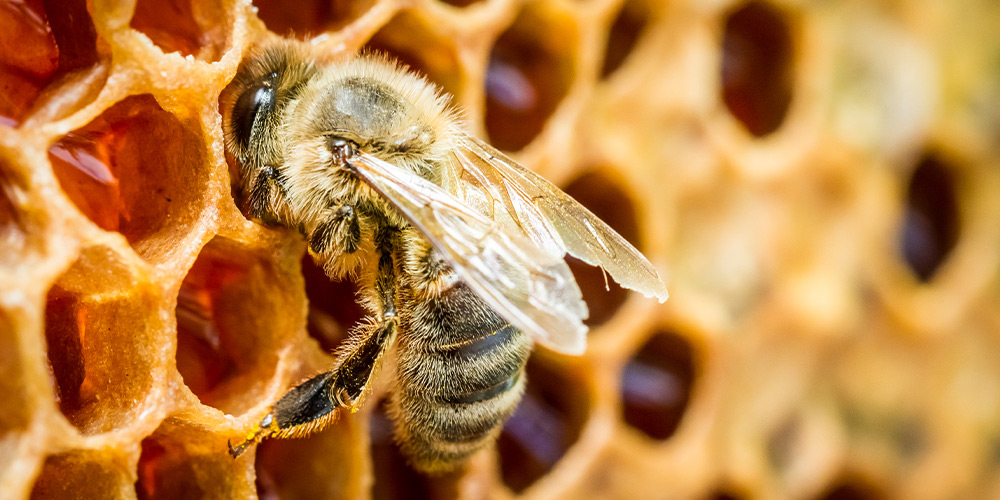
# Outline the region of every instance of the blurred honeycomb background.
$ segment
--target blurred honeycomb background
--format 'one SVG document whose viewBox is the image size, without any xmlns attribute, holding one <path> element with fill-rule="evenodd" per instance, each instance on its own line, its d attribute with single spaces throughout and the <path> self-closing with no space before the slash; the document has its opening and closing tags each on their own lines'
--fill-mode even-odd
<svg viewBox="0 0 1000 500">
<path fill-rule="evenodd" d="M 1000 498 L 1000 4 L 992 0 L 751 0 L 453 0 L 257 0 L 0 0 L 0 498 L 460 498 L 925 499 Z M 408 467 L 391 440 L 391 425 L 378 401 L 310 439 L 269 441 L 235 461 L 226 452 L 289 386 L 331 365 L 330 352 L 360 315 L 350 284 L 330 282 L 310 260 L 295 233 L 255 226 L 237 209 L 223 146 L 218 96 L 253 43 L 273 35 L 306 38 L 333 61 L 367 47 L 391 53 L 447 90 L 467 113 L 472 130 L 564 187 L 644 251 L 667 278 L 672 298 L 662 306 L 612 285 L 607 292 L 600 271 L 574 266 L 592 311 L 589 350 L 580 358 L 537 350 L 530 361 L 528 394 L 496 445 L 453 475 L 425 478 Z"/>
</svg>

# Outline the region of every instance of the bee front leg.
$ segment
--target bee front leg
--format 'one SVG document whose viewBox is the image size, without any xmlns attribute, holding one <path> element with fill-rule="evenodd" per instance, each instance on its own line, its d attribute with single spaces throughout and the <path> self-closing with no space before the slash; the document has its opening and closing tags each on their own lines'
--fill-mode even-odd
<svg viewBox="0 0 1000 500">
<path fill-rule="evenodd" d="M 279 222 L 273 206 L 277 196 L 285 197 L 284 177 L 274 166 L 266 165 L 257 172 L 250 182 L 250 187 L 247 200 L 247 210 L 250 217 L 270 225 Z"/>
<path fill-rule="evenodd" d="M 310 250 L 317 255 L 323 255 L 335 247 L 348 254 L 353 253 L 357 250 L 361 237 L 358 216 L 353 206 L 349 205 L 342 205 L 329 212 L 310 234 L 309 239 Z"/>
<path fill-rule="evenodd" d="M 394 343 L 399 324 L 394 303 L 396 277 L 394 260 L 389 250 L 383 249 L 380 256 L 375 286 L 382 307 L 378 322 L 361 331 L 356 338 L 362 339 L 346 350 L 333 370 L 319 374 L 293 388 L 274 404 L 269 412 L 241 443 L 234 447 L 230 445 L 229 452 L 235 459 L 250 446 L 268 437 L 293 437 L 302 436 L 321 429 L 333 421 L 337 414 L 335 410 L 342 407 L 348 408 L 353 412 L 359 408 L 385 354 Z"/>
</svg>

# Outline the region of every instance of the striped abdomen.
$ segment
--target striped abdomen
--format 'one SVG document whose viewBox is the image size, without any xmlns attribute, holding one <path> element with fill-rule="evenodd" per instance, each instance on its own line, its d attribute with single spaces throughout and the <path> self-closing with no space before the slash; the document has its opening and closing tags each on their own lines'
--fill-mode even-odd
<svg viewBox="0 0 1000 500">
<path fill-rule="evenodd" d="M 521 398 L 525 384 L 524 369 L 532 344 L 529 338 L 490 309 L 465 284 L 459 283 L 432 299 L 416 301 L 408 305 L 397 344 L 397 381 L 392 398 L 391 413 L 395 422 L 397 441 L 416 467 L 427 470 L 450 470 L 494 439 L 504 420 L 511 415 Z"/>
</svg>

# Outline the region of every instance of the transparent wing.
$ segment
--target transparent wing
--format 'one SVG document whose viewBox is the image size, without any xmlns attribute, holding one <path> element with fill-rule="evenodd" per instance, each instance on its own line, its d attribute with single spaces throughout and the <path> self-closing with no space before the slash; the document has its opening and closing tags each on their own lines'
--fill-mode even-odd
<svg viewBox="0 0 1000 500">
<path fill-rule="evenodd" d="M 656 297 L 661 303 L 668 298 L 667 289 L 652 264 L 634 247 L 615 231 L 578 202 L 541 176 L 519 165 L 505 155 L 479 139 L 463 134 L 455 151 L 455 171 L 446 176 L 447 188 L 468 204 L 489 215 L 512 233 L 520 232 L 548 253 L 562 255 L 568 253 L 592 265 L 602 267 L 622 286 L 639 292 L 648 297 Z"/>
<path fill-rule="evenodd" d="M 359 152 L 348 160 L 360 178 L 384 197 L 420 231 L 466 283 L 500 315 L 544 345 L 567 354 L 580 354 L 585 349 L 587 328 L 582 323 L 588 313 L 579 289 L 561 254 L 556 255 L 527 239 L 523 234 L 509 232 L 500 224 L 476 211 L 442 188 L 416 175 L 370 155 Z"/>
</svg>

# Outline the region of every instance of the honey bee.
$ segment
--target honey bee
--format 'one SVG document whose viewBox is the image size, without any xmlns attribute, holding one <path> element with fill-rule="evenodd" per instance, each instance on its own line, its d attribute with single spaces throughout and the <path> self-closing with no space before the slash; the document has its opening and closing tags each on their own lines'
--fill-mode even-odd
<svg viewBox="0 0 1000 500">
<path fill-rule="evenodd" d="M 264 438 L 297 436 L 323 428 L 342 410 L 355 411 L 362 405 L 388 350 L 395 349 L 395 374 L 388 403 L 398 445 L 416 468 L 430 472 L 451 470 L 493 440 L 522 397 L 525 385 L 524 366 L 535 341 L 562 353 L 581 354 L 585 348 L 587 307 L 564 259 L 567 253 L 604 270 L 624 286 L 664 302 L 668 293 L 653 266 L 628 242 L 560 189 L 465 131 L 460 117 L 434 85 L 382 56 L 366 54 L 345 62 L 318 64 L 304 45 L 285 40 L 263 45 L 246 58 L 221 99 L 227 148 L 238 162 L 246 212 L 253 219 L 297 229 L 308 240 L 308 251 L 333 280 L 350 276 L 358 282 L 359 300 L 369 314 L 339 350 L 334 367 L 291 388 L 231 453 L 235 457 Z"/>
</svg>

